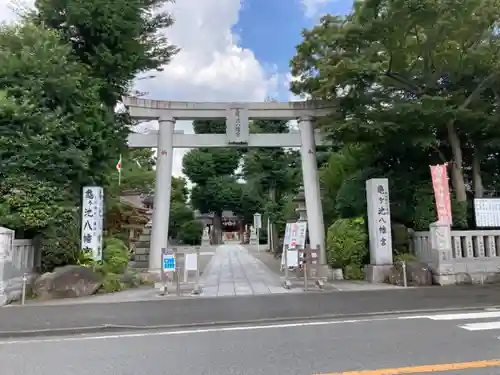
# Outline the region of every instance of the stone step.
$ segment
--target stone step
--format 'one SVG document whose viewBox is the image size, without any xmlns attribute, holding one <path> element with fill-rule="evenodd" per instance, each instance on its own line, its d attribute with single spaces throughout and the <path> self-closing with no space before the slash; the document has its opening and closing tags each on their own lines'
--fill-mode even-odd
<svg viewBox="0 0 500 375">
<path fill-rule="evenodd" d="M 134 262 L 148 262 L 149 260 L 149 255 L 143 254 L 135 254 L 133 258 L 134 258 Z"/>
<path fill-rule="evenodd" d="M 138 248 L 149 248 L 150 246 L 150 241 L 144 241 L 138 240 L 140 241 L 135 242 L 135 247 Z"/>
<path fill-rule="evenodd" d="M 139 255 L 149 255 L 149 250 L 150 252 L 149 246 L 148 248 L 140 247 L 136 247 L 134 251 L 134 254 Z"/>
<path fill-rule="evenodd" d="M 129 266 L 133 268 L 147 269 L 149 266 L 149 262 L 147 261 L 134 261 L 130 262 Z"/>
</svg>

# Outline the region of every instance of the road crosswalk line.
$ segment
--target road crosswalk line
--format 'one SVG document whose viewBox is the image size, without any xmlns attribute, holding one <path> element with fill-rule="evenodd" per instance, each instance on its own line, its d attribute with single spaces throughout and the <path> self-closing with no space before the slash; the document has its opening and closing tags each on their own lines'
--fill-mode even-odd
<svg viewBox="0 0 500 375">
<path fill-rule="evenodd" d="M 500 311 L 488 311 L 490 312 L 468 313 L 444 314 L 426 316 L 426 318 L 433 320 L 440 321 L 446 321 L 476 319 L 485 319 L 500 318 Z"/>
<path fill-rule="evenodd" d="M 492 322 L 487 322 L 473 323 L 461 325 L 458 326 L 461 328 L 470 331 L 476 331 L 491 330 L 500 329 L 500 321 L 494 321 Z"/>
</svg>

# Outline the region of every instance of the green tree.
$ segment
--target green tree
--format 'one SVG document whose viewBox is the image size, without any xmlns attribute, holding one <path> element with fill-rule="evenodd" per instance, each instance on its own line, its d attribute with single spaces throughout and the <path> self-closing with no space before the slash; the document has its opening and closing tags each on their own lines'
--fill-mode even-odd
<svg viewBox="0 0 500 375">
<path fill-rule="evenodd" d="M 408 188 L 400 194 L 407 202 L 412 193 L 408 190 L 424 181 L 430 181 L 428 165 L 449 162 L 454 193 L 458 203 L 467 200 L 467 185 L 473 180 L 477 196 L 484 191 L 483 175 L 492 176 L 481 172 L 481 168 L 489 166 L 492 159 L 499 160 L 494 150 L 498 143 L 498 102 L 495 88 L 498 84 L 499 38 L 496 28 L 500 13 L 500 2 L 496 0 L 484 1 L 474 0 L 460 3 L 444 1 L 382 1 L 356 2 L 352 13 L 344 17 L 325 16 L 317 26 L 303 32 L 304 39 L 291 63 L 293 74 L 300 78 L 291 85 L 294 93 L 308 93 L 314 98 L 336 101 L 338 108 L 323 124 L 324 130 L 341 143 L 370 145 L 373 159 L 364 167 L 380 168 L 383 173 L 395 180 L 404 181 Z M 486 189 L 496 183 L 491 181 Z"/>
<path fill-rule="evenodd" d="M 219 243 L 221 239 L 221 219 L 222 211 L 227 210 L 238 212 L 243 194 L 242 185 L 236 180 L 235 171 L 239 165 L 242 153 L 239 149 L 232 148 L 212 149 L 201 148 L 187 152 L 183 159 L 183 172 L 194 185 L 191 191 L 191 203 L 193 207 L 203 213 L 214 213 L 214 242 Z M 197 134 L 220 134 L 225 132 L 225 121 L 194 121 L 193 127 Z"/>
<path fill-rule="evenodd" d="M 284 211 L 287 201 L 284 197 L 290 192 L 296 190 L 301 183 L 300 160 L 296 151 L 286 150 L 282 148 L 266 149 L 268 148 L 255 148 L 248 151 L 244 156 L 243 176 L 253 191 L 251 195 L 259 194 L 262 203 L 261 207 L 265 210 L 264 214 L 269 218 L 272 224 L 271 233 L 271 245 L 272 251 L 279 252 L 279 243 L 278 238 L 280 229 L 282 229 L 286 220 L 284 218 Z M 252 130 L 256 133 L 286 133 L 289 131 L 287 121 L 275 120 L 257 120 L 252 122 Z M 257 205 L 249 214 L 253 215 L 258 207 Z"/>
<path fill-rule="evenodd" d="M 179 50 L 168 42 L 163 31 L 172 25 L 174 19 L 161 8 L 170 1 L 162 0 L 119 0 L 110 2 L 99 0 L 78 1 L 74 0 L 37 0 L 34 18 L 46 26 L 59 31 L 65 43 L 71 46 L 73 56 L 87 66 L 91 76 L 103 82 L 100 91 L 100 100 L 113 110 L 120 97 L 128 93 L 129 83 L 138 73 L 156 69 L 161 70 Z"/>
<path fill-rule="evenodd" d="M 81 185 L 105 185 L 108 179 L 111 164 L 125 140 L 126 128 L 114 126 L 108 111 L 99 104 L 99 84 L 88 77 L 88 69 L 71 59 L 69 48 L 60 41 L 58 34 L 29 23 L 22 23 L 14 26 L 1 26 L 0 33 L 0 156 L 2 162 L 0 173 L 2 194 L 0 200 L 3 211 L 10 213 L 5 217 L 15 229 L 38 231 L 58 220 L 54 204 L 73 209 L 79 203 Z M 20 200 L 24 195 L 27 199 L 19 206 Z M 45 215 L 51 218 L 42 219 Z"/>
</svg>

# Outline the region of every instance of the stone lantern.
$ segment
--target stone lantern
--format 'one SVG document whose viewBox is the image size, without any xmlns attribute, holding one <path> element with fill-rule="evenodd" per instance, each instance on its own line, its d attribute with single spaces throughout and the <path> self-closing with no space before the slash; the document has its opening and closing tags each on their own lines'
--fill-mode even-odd
<svg viewBox="0 0 500 375">
<path fill-rule="evenodd" d="M 304 188 L 301 186 L 298 193 L 297 193 L 293 199 L 293 202 L 297 204 L 297 208 L 295 210 L 299 215 L 298 221 L 307 221 L 307 213 L 305 199 Z"/>
</svg>

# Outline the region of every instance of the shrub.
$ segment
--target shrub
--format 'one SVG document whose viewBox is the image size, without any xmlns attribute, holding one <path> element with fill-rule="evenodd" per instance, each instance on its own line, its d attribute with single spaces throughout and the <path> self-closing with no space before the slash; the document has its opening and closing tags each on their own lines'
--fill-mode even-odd
<svg viewBox="0 0 500 375">
<path fill-rule="evenodd" d="M 128 265 L 129 259 L 129 250 L 123 241 L 116 238 L 106 238 L 104 242 L 103 257 L 103 268 L 105 273 L 114 273 L 119 274 L 124 273 Z"/>
<path fill-rule="evenodd" d="M 101 289 L 103 292 L 110 293 L 117 292 L 122 290 L 125 289 L 125 285 L 121 282 L 121 275 L 119 275 L 115 273 L 108 273 L 104 275 L 103 282 Z"/>
<path fill-rule="evenodd" d="M 60 216 L 65 220 L 61 220 L 56 224 L 52 225 L 44 230 L 37 238 L 37 242 L 39 243 L 41 259 L 41 272 L 52 272 L 54 268 L 69 265 L 77 264 L 80 258 L 80 226 L 79 219 L 75 213 L 71 212 L 67 212 Z"/>
<path fill-rule="evenodd" d="M 355 264 L 350 264 L 345 267 L 344 274 L 345 279 L 350 280 L 364 280 L 365 276 L 364 269 L 363 271 L 363 266 Z"/>
<path fill-rule="evenodd" d="M 203 224 L 198 220 L 192 220 L 183 224 L 180 231 L 179 235 L 179 239 L 185 244 L 190 245 L 200 245 L 203 232 Z"/>
<path fill-rule="evenodd" d="M 367 243 L 368 237 L 364 220 L 362 217 L 347 219 L 338 219 L 332 224 L 328 230 L 327 237 L 327 253 L 328 263 L 335 268 L 345 268 L 349 265 L 360 268 L 365 262 L 369 254 L 367 247 Z"/>
<path fill-rule="evenodd" d="M 400 261 L 411 262 L 418 261 L 418 259 L 415 255 L 408 253 L 403 253 L 397 255 L 394 260 L 396 262 L 402 262 Z"/>
</svg>

